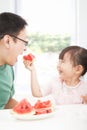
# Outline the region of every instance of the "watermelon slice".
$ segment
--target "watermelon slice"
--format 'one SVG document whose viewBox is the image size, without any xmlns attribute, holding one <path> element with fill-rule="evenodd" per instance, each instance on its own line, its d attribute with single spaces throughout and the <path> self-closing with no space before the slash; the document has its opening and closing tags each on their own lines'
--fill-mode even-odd
<svg viewBox="0 0 87 130">
<path fill-rule="evenodd" d="M 52 104 L 50 100 L 44 101 L 39 100 L 35 103 L 34 107 L 35 111 L 35 115 L 44 114 L 51 113 L 53 110 Z"/>
<path fill-rule="evenodd" d="M 32 61 L 36 58 L 35 57 L 32 53 L 27 54 L 29 55 L 24 55 L 23 58 L 25 60 L 29 60 L 30 62 L 34 62 Z"/>
<path fill-rule="evenodd" d="M 52 106 L 52 104 L 50 100 L 44 101 L 39 100 L 35 103 L 34 108 L 36 109 L 47 108 Z"/>
<path fill-rule="evenodd" d="M 13 111 L 19 114 L 31 113 L 33 110 L 33 106 L 26 100 L 28 99 L 24 99 L 20 101 L 13 109 Z"/>
<path fill-rule="evenodd" d="M 29 102 L 29 101 L 26 100 L 28 99 L 24 99 L 22 100 L 12 109 L 13 113 L 19 114 L 23 114 L 21 115 L 25 114 L 34 115 L 45 114 L 53 112 L 53 108 L 52 104 L 50 100 L 45 101 L 37 100 L 35 104 L 34 105 L 33 107 Z"/>
</svg>

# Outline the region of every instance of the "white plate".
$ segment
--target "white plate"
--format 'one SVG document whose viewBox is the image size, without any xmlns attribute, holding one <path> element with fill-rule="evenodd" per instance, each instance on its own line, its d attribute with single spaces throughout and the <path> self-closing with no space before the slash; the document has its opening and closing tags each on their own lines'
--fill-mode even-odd
<svg viewBox="0 0 87 130">
<path fill-rule="evenodd" d="M 23 114 L 18 114 L 11 112 L 13 117 L 20 120 L 38 120 L 48 118 L 54 115 L 55 113 L 55 109 L 54 111 L 50 113 L 37 115 Z"/>
</svg>

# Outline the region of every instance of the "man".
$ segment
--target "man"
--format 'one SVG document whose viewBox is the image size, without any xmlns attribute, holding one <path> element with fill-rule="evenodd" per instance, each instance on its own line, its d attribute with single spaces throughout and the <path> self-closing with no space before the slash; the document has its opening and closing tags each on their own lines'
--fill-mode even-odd
<svg viewBox="0 0 87 130">
<path fill-rule="evenodd" d="M 2 12 L 4 13 L 0 13 L 0 109 L 9 109 L 14 107 L 18 102 L 14 99 L 12 98 L 15 92 L 14 87 L 14 75 L 13 66 L 17 61 L 17 57 L 21 54 L 22 54 L 25 49 L 26 51 L 26 46 L 28 42 L 26 40 L 26 28 L 27 22 L 21 17 L 13 13 L 7 12 Z"/>
</svg>

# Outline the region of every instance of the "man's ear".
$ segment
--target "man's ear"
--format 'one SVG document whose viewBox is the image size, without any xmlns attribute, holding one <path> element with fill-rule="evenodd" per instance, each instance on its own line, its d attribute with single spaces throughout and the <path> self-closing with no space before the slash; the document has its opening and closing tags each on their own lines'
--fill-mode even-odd
<svg viewBox="0 0 87 130">
<path fill-rule="evenodd" d="M 9 48 L 9 35 L 5 35 L 3 39 L 4 41 L 5 46 L 8 48 Z"/>
</svg>

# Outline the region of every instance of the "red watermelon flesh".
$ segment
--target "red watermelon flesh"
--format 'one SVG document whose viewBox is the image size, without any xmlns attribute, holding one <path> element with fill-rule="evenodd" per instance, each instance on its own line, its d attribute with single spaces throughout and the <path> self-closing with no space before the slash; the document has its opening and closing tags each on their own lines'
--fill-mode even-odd
<svg viewBox="0 0 87 130">
<path fill-rule="evenodd" d="M 44 114 L 51 113 L 53 109 L 52 104 L 50 100 L 44 101 L 39 100 L 35 103 L 34 107 L 35 111 L 35 115 Z"/>
<path fill-rule="evenodd" d="M 33 110 L 33 106 L 25 99 L 21 100 L 13 109 L 13 111 L 19 114 L 23 114 L 32 112 Z"/>
<path fill-rule="evenodd" d="M 53 107 L 51 101 L 49 100 L 44 101 L 38 100 L 36 102 L 33 107 L 29 102 L 29 101 L 26 100 L 28 99 L 24 99 L 22 100 L 13 108 L 13 112 L 17 113 L 18 114 L 30 114 L 34 115 L 45 114 L 53 112 Z"/>
<path fill-rule="evenodd" d="M 25 60 L 29 60 L 31 63 L 35 58 L 35 56 L 31 53 L 27 54 L 29 55 L 24 55 L 23 58 Z"/>
</svg>

